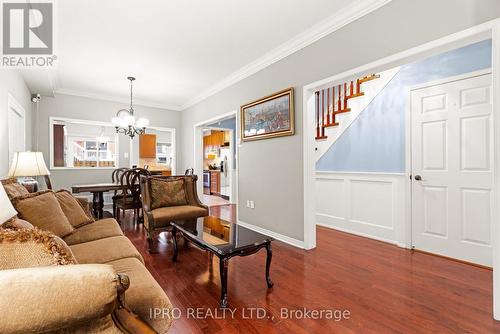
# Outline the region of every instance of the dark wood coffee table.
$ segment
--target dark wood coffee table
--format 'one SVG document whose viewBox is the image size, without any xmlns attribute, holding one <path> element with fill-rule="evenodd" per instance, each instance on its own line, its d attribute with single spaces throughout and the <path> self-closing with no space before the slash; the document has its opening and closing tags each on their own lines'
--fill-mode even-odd
<svg viewBox="0 0 500 334">
<path fill-rule="evenodd" d="M 220 308 L 226 308 L 228 303 L 227 288 L 227 280 L 229 259 L 235 256 L 245 256 L 253 254 L 263 248 L 267 250 L 265 278 L 268 288 L 273 288 L 273 283 L 269 275 L 272 256 L 272 252 L 271 243 L 274 239 L 270 237 L 233 223 L 218 218 L 213 216 L 206 216 L 193 221 L 177 222 L 171 222 L 174 251 L 172 260 L 176 262 L 178 254 L 178 249 L 176 237 L 177 232 L 181 232 L 184 238 L 190 241 L 198 247 L 215 255 L 219 258 L 220 268 L 221 287 Z"/>
</svg>

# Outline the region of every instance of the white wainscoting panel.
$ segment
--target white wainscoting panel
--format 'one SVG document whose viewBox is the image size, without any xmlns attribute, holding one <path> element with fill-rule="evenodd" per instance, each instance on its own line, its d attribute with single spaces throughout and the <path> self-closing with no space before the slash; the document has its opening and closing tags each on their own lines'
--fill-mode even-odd
<svg viewBox="0 0 500 334">
<path fill-rule="evenodd" d="M 405 174 L 341 172 L 316 172 L 315 186 L 316 204 L 316 224 L 363 236 L 396 244 L 405 248 L 407 243 L 405 239 L 406 231 L 405 210 L 406 206 L 405 195 Z"/>
</svg>

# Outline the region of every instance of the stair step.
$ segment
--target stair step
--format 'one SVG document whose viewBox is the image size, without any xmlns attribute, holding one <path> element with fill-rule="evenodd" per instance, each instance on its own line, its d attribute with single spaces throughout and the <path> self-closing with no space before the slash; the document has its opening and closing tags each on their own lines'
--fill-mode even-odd
<svg viewBox="0 0 500 334">
<path fill-rule="evenodd" d="M 380 75 L 376 74 L 372 74 L 372 75 L 367 76 L 360 79 L 360 83 L 362 83 L 376 79 L 380 78 Z"/>
<path fill-rule="evenodd" d="M 360 93 L 353 94 L 349 96 L 347 96 L 347 99 L 350 99 L 358 97 L 364 96 L 365 93 L 363 92 L 358 92 Z"/>
<path fill-rule="evenodd" d="M 335 115 L 343 113 L 349 112 L 352 110 L 349 108 L 345 108 L 347 109 L 340 110 L 333 112 L 333 115 Z"/>
<path fill-rule="evenodd" d="M 337 122 L 333 123 L 329 123 L 324 125 L 325 129 L 326 128 L 334 126 L 338 126 L 340 124 Z"/>
</svg>

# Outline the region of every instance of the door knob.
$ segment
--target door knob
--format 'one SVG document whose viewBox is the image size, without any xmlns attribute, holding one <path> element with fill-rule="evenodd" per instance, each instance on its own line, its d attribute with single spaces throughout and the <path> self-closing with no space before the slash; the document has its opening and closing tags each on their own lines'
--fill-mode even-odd
<svg viewBox="0 0 500 334">
<path fill-rule="evenodd" d="M 419 175 L 415 175 L 415 180 L 417 181 L 421 181 L 422 179 L 423 178 Z"/>
</svg>

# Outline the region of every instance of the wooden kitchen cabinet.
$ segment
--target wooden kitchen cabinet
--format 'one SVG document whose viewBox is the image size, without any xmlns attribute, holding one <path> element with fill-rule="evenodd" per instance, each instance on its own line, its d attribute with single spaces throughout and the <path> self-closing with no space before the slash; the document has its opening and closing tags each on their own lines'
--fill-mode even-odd
<svg viewBox="0 0 500 334">
<path fill-rule="evenodd" d="M 152 134 L 141 134 L 139 137 L 139 157 L 142 158 L 156 158 L 156 135 Z"/>
<path fill-rule="evenodd" d="M 220 172 L 218 171 L 210 171 L 210 192 L 213 194 L 220 194 Z"/>
<path fill-rule="evenodd" d="M 204 136 L 203 139 L 204 146 L 221 146 L 223 145 L 225 140 L 223 131 L 219 131 L 221 132 L 217 132 L 210 134 L 212 135 Z"/>
</svg>

